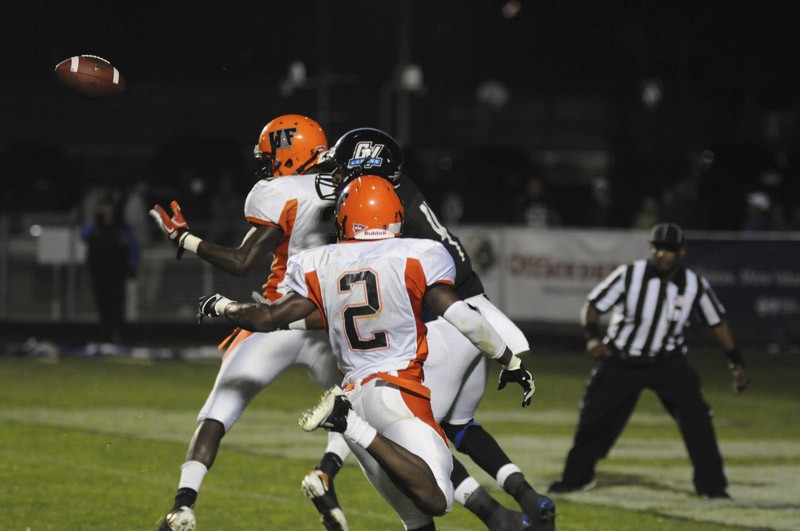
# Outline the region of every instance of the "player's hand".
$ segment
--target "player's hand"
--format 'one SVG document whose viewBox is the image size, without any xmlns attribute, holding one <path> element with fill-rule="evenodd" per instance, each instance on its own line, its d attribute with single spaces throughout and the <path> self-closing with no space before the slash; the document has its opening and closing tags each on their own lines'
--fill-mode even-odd
<svg viewBox="0 0 800 531">
<path fill-rule="evenodd" d="M 182 237 L 189 232 L 189 227 L 182 214 L 181 209 L 177 201 L 173 200 L 170 205 L 173 213 L 171 218 L 164 209 L 160 205 L 156 204 L 149 212 L 150 215 L 159 227 L 178 247 L 176 259 L 180 260 L 184 250 L 182 246 Z"/>
<path fill-rule="evenodd" d="M 198 323 L 199 325 L 204 317 L 216 318 L 221 314 L 225 307 L 233 301 L 218 293 L 211 295 L 203 296 L 198 299 L 198 306 L 197 317 Z"/>
<path fill-rule="evenodd" d="M 587 341 L 586 349 L 590 356 L 595 360 L 601 360 L 605 359 L 609 357 L 611 353 L 609 348 L 600 339 L 594 338 Z"/>
<path fill-rule="evenodd" d="M 498 390 L 504 389 L 508 383 L 518 383 L 523 389 L 522 407 L 530 406 L 535 390 L 535 383 L 532 375 L 525 367 L 521 360 L 515 355 L 509 364 L 503 367 L 499 376 Z"/>
<path fill-rule="evenodd" d="M 734 393 L 739 393 L 745 390 L 749 383 L 749 375 L 747 371 L 744 367 L 737 367 L 739 366 L 733 368 L 733 379 L 732 388 Z"/>
</svg>

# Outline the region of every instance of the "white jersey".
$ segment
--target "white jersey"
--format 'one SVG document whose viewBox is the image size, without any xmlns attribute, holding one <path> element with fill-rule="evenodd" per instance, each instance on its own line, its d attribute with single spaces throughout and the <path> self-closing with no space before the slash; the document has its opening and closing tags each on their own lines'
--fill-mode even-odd
<svg viewBox="0 0 800 531">
<path fill-rule="evenodd" d="M 198 420 L 213 419 L 223 423 L 226 433 L 240 416 L 249 402 L 287 368 L 296 364 L 306 367 L 313 381 L 325 389 L 342 380 L 325 333 L 320 330 L 288 330 L 269 333 L 255 333 L 237 329 L 220 345 L 227 347 L 215 385 L 198 416 Z M 334 232 L 332 220 L 333 202 L 320 200 L 316 192 L 314 174 L 279 177 L 258 181 L 247 196 L 244 208 L 245 217 L 252 224 L 276 227 L 283 231 L 283 236 L 275 251 L 270 275 L 264 285 L 264 297 L 270 301 L 278 300 L 282 295 L 278 288 L 285 275 L 288 257 L 297 252 L 324 244 Z M 331 219 L 324 219 L 329 211 Z"/>
<path fill-rule="evenodd" d="M 379 241 L 349 241 L 303 252 L 290 258 L 284 287 L 313 301 L 321 311 L 339 367 L 345 375 L 343 385 L 357 382 L 366 377 L 380 373 L 379 377 L 386 380 L 386 372 L 419 382 L 423 380 L 422 367 L 428 353 L 425 326 L 421 319 L 422 299 L 428 286 L 438 283 L 454 284 L 455 266 L 450 255 L 441 243 L 430 240 L 393 238 Z"/>
<path fill-rule="evenodd" d="M 320 199 L 316 191 L 314 174 L 285 176 L 257 181 L 249 193 L 244 204 L 244 215 L 250 224 L 272 226 L 283 230 L 283 237 L 275 250 L 270 274 L 263 288 L 263 296 L 272 303 L 283 295 L 278 288 L 285 275 L 288 257 L 303 250 L 321 246 L 329 242 L 334 234 L 334 226 L 332 221 L 333 201 Z"/>
</svg>

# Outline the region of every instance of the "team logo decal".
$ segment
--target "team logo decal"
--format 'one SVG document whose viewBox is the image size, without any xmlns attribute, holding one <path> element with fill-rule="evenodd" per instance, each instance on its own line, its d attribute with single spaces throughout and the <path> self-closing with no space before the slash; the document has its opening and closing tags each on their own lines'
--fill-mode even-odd
<svg viewBox="0 0 800 531">
<path fill-rule="evenodd" d="M 366 141 L 364 142 L 359 142 L 355 147 L 353 157 L 348 162 L 348 168 L 359 167 L 369 168 L 375 166 L 381 166 L 384 159 L 380 157 L 380 153 L 384 148 L 384 144 L 374 144 L 371 142 Z"/>
<path fill-rule="evenodd" d="M 367 227 L 368 226 L 361 224 L 357 223 L 353 223 L 353 230 L 354 234 L 358 233 L 366 229 Z"/>
<path fill-rule="evenodd" d="M 294 136 L 297 132 L 297 128 L 294 127 L 290 128 L 280 129 L 269 133 L 270 147 L 275 150 L 292 146 Z"/>
</svg>

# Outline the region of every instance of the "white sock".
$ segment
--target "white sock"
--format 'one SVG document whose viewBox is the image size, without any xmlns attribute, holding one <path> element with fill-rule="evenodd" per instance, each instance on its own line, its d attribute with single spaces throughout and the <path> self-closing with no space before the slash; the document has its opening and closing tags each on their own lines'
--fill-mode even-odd
<svg viewBox="0 0 800 531">
<path fill-rule="evenodd" d="M 181 475 L 178 488 L 190 488 L 198 492 L 204 478 L 208 471 L 207 467 L 202 462 L 191 460 L 184 463 L 181 467 Z"/>
<path fill-rule="evenodd" d="M 470 476 L 459 484 L 455 489 L 454 493 L 455 501 L 463 506 L 474 491 L 478 489 L 481 485 L 474 478 Z"/>
<path fill-rule="evenodd" d="M 349 410 L 347 420 L 347 427 L 344 433 L 345 436 L 360 446 L 365 449 L 370 445 L 377 435 L 377 430 L 359 416 L 353 410 Z"/>
<path fill-rule="evenodd" d="M 504 484 L 508 477 L 513 474 L 519 472 L 521 473 L 521 469 L 513 463 L 509 463 L 502 466 L 498 471 L 496 476 L 496 480 L 501 489 L 505 489 Z"/>
<path fill-rule="evenodd" d="M 351 451 L 344 438 L 343 434 L 335 432 L 328 432 L 328 443 L 326 447 L 325 453 L 331 453 L 337 455 L 343 464 L 351 453 Z"/>
</svg>

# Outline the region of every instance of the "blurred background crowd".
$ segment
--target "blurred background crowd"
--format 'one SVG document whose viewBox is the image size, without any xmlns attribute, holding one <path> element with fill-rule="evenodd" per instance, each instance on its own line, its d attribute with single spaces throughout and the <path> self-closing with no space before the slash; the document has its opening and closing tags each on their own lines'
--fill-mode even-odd
<svg viewBox="0 0 800 531">
<path fill-rule="evenodd" d="M 0 25 L 4 54 L 0 131 L 0 231 L 8 238 L 35 238 L 45 225 L 85 226 L 111 204 L 143 249 L 165 243 L 146 214 L 152 204 L 178 198 L 194 231 L 209 239 L 235 246 L 243 233 L 242 202 L 254 181 L 252 149 L 264 124 L 281 113 L 306 114 L 321 123 L 331 142 L 353 127 L 374 126 L 394 134 L 406 151 L 406 172 L 415 178 L 445 223 L 584 228 L 647 229 L 656 221 L 674 221 L 691 231 L 800 231 L 800 79 L 791 74 L 800 62 L 800 43 L 791 2 L 614 2 L 591 3 L 521 0 L 398 2 L 386 0 L 203 3 L 179 2 L 31 2 L 6 5 Z M 52 76 L 55 63 L 77 54 L 95 54 L 110 60 L 128 81 L 125 93 L 93 101 L 72 94 Z"/>
<path fill-rule="evenodd" d="M 500 0 L 474 3 L 307 0 L 273 5 L 246 1 L 224 8 L 184 2 L 157 3 L 41 2 L 6 7 L 2 23 L 6 56 L 0 134 L 0 170 L 5 184 L 1 208 L 15 230 L 29 230 L 31 213 L 60 212 L 79 222 L 87 218 L 101 189 L 120 188 L 128 195 L 129 222 L 140 224 L 143 210 L 156 199 L 181 197 L 195 220 L 231 220 L 252 182 L 249 154 L 261 127 L 273 116 L 291 111 L 309 115 L 321 123 L 332 139 L 356 126 L 378 126 L 396 135 L 408 152 L 407 170 L 417 178 L 444 217 L 453 222 L 512 223 L 535 225 L 646 227 L 660 218 L 676 221 L 693 230 L 797 229 L 800 222 L 798 84 L 790 74 L 800 52 L 786 2 L 728 2 L 582 5 L 577 3 Z M 83 52 L 104 56 L 120 69 L 128 82 L 128 92 L 105 101 L 82 100 L 59 86 L 51 71 L 57 61 Z"/>
</svg>

